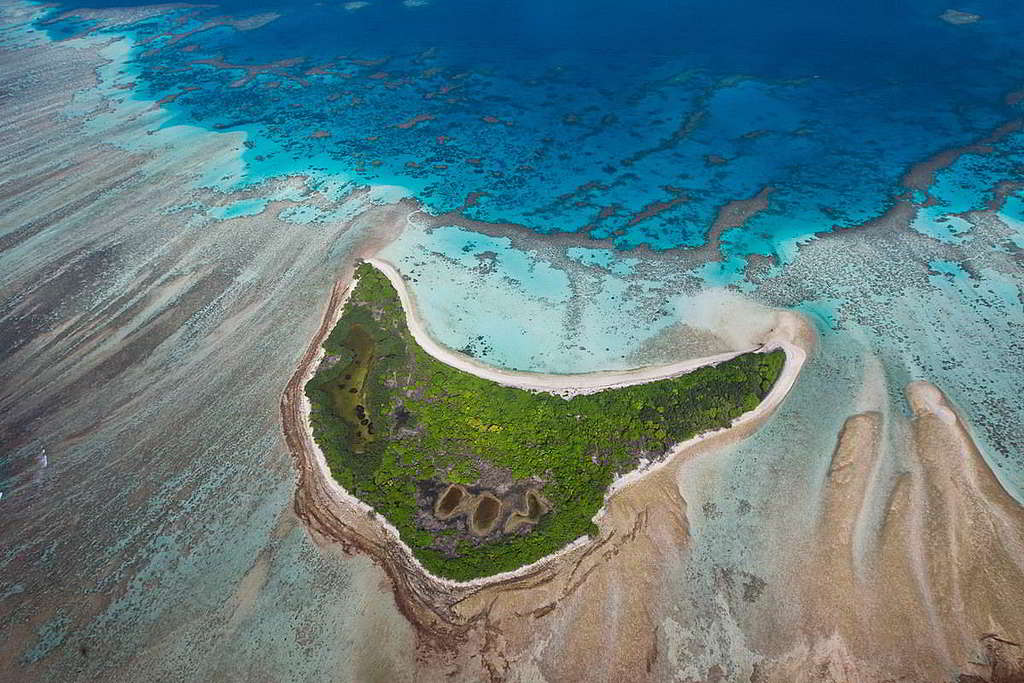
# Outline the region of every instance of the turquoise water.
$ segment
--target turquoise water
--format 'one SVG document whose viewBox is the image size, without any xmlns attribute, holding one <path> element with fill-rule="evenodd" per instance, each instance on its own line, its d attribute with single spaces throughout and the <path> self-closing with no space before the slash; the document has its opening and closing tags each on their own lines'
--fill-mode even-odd
<svg viewBox="0 0 1024 683">
<path fill-rule="evenodd" d="M 562 373 L 628 367 L 743 347 L 755 341 L 773 305 L 801 310 L 819 330 L 820 345 L 790 398 L 762 431 L 727 451 L 689 463 L 681 481 L 695 548 L 673 596 L 706 632 L 727 636 L 739 629 L 711 595 L 722 566 L 771 577 L 783 546 L 798 556 L 839 427 L 854 412 L 876 408 L 886 414 L 893 470 L 900 469 L 905 383 L 926 378 L 952 397 L 1007 490 L 1024 493 L 1024 366 L 1021 251 L 1024 247 L 1024 205 L 1019 184 L 1024 141 L 1017 131 L 942 168 L 924 190 L 900 185 L 908 168 L 944 150 L 980 140 L 1022 111 L 1011 92 L 1022 85 L 1019 3 L 978 2 L 979 23 L 954 27 L 936 18 L 946 7 L 930 2 L 833 8 L 795 2 L 759 8 L 732 2 L 686 6 L 654 2 L 631 6 L 480 2 L 460 8 L 378 1 L 351 11 L 341 4 L 264 3 L 151 9 L 48 21 L 73 3 L 48 8 L 1 0 L 4 59 L 26 67 L 4 72 L 3 131 L 0 367 L 5 377 L 0 427 L 10 450 L 0 455 L 2 604 L 4 635 L 19 630 L 15 656 L 56 678 L 148 661 L 155 677 L 224 678 L 226 666 L 246 662 L 252 676 L 366 679 L 354 661 L 416 652 L 413 635 L 368 561 L 316 548 L 291 512 L 295 470 L 280 437 L 278 397 L 319 319 L 326 293 L 385 207 L 410 198 L 429 213 L 451 212 L 432 229 L 413 211 L 400 234 L 380 252 L 407 276 L 432 333 L 445 344 L 502 367 Z M 720 249 L 699 250 L 723 205 L 748 198 L 774 187 L 763 209 L 721 231 Z M 108 60 L 95 74 L 67 75 L 95 51 Z M 903 200 L 913 218 L 870 223 Z M 55 115 L 38 126 L 29 109 Z"/>
<path fill-rule="evenodd" d="M 249 200 L 240 200 L 226 206 L 216 207 L 212 208 L 209 212 L 210 216 L 221 220 L 246 216 L 255 215 L 263 212 L 269 201 L 262 199 L 251 199 Z"/>
<path fill-rule="evenodd" d="M 988 207 L 1000 182 L 1013 181 L 1024 158 L 1024 137 L 1013 129 L 987 141 L 995 128 L 1021 114 L 1013 28 L 1022 10 L 999 3 L 971 8 L 986 19 L 957 27 L 938 20 L 939 6 L 925 3 L 888 11 L 884 22 L 870 5 L 825 16 L 809 5 L 791 2 L 784 11 L 720 6 L 692 10 L 708 21 L 728 15 L 735 40 L 723 45 L 718 33 L 670 21 L 676 9 L 653 2 L 622 28 L 620 11 L 609 5 L 584 17 L 565 8 L 536 23 L 498 25 L 478 6 L 447 27 L 443 7 L 379 3 L 355 10 L 292 5 L 148 10 L 142 18 L 116 12 L 57 18 L 53 9 L 7 31 L 33 31 L 57 40 L 91 29 L 85 40 L 108 41 L 98 87 L 79 92 L 66 114 L 125 150 L 158 152 L 166 164 L 194 168 L 196 187 L 208 187 L 225 197 L 201 214 L 188 207 L 186 226 L 261 215 L 272 202 L 285 202 L 273 217 L 298 229 L 322 229 L 357 216 L 361 207 L 412 197 L 429 213 L 482 221 L 488 235 L 451 224 L 423 232 L 413 214 L 407 232 L 384 252 L 409 277 L 433 332 L 446 344 L 508 367 L 565 372 L 628 366 L 668 328 L 688 321 L 693 294 L 724 289 L 803 310 L 825 334 L 857 327 L 850 310 L 868 292 L 888 295 L 877 274 L 863 276 L 861 291 L 809 290 L 774 300 L 766 296 L 773 283 L 790 277 L 803 252 L 845 227 L 855 243 L 861 226 L 903 200 L 913 209 L 909 228 L 929 243 L 907 256 L 927 272 L 927 285 L 974 308 L 980 295 L 1018 323 L 1017 276 L 988 266 L 969 213 Z M 765 204 L 722 230 L 716 249 L 691 259 L 726 202 L 752 197 L 765 187 L 772 190 Z M 938 169 L 930 186 L 911 190 L 899 183 L 911 166 L 949 148 L 981 140 L 985 143 Z M 1012 188 L 1001 201 L 1007 235 L 992 246 L 1008 258 L 1020 249 L 1021 198 Z M 239 153 L 196 164 L 195 151 L 212 139 L 227 139 Z M 329 205 L 370 184 L 365 204 Z M 144 122 L 146 137 L 123 132 L 125 120 Z M 622 42 L 641 27 L 653 33 L 641 43 Z M 572 233 L 573 242 L 547 242 L 552 233 Z M 294 39 L 315 18 L 318 28 Z"/>
<path fill-rule="evenodd" d="M 400 186 L 435 212 L 453 211 L 481 221 L 518 224 L 539 233 L 569 233 L 610 240 L 621 250 L 644 244 L 660 250 L 702 244 L 720 206 L 773 187 L 769 208 L 725 239 L 725 251 L 740 258 L 750 254 L 787 256 L 787 245 L 818 232 L 857 225 L 883 212 L 902 191 L 899 181 L 908 167 L 945 148 L 974 142 L 1022 112 L 1003 97 L 1020 85 L 1022 49 L 1013 29 L 1024 21 L 1024 8 L 996 0 L 974 3 L 985 21 L 956 27 L 940 20 L 941 2 L 871 3 L 826 10 L 803 0 L 766 7 L 733 2 L 692 4 L 682 14 L 674 3 L 648 2 L 627 11 L 605 0 L 583 11 L 571 4 L 481 2 L 455 9 L 440 3 L 373 2 L 354 10 L 342 5 L 264 2 L 149 11 L 142 20 L 74 16 L 34 24 L 59 39 L 91 29 L 96 36 L 127 36 L 133 48 L 117 75 L 130 97 L 160 102 L 167 115 L 157 127 L 181 125 L 244 134 L 243 167 L 204 177 L 204 182 L 236 188 L 295 173 L 327 182 Z M 986 180 L 1019 164 L 1019 140 L 1000 143 L 998 155 L 964 160 L 965 169 L 940 192 L 947 202 L 971 201 L 954 195 L 987 190 Z"/>
</svg>

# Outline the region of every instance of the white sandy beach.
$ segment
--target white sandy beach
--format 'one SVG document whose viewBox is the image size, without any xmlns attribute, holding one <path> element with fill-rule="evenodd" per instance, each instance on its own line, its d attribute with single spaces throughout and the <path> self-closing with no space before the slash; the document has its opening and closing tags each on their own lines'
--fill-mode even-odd
<svg viewBox="0 0 1024 683">
<path fill-rule="evenodd" d="M 788 358 L 777 385 L 786 382 L 791 385 L 803 362 L 804 351 L 788 339 L 802 322 L 795 322 L 796 314 L 780 313 L 780 326 L 761 345 L 706 357 L 685 360 L 665 365 L 649 366 L 635 369 L 574 374 L 549 374 L 512 371 L 491 366 L 441 345 L 429 334 L 415 301 L 403 278 L 393 264 L 379 258 L 370 258 L 366 261 L 376 267 L 388 277 L 398 293 L 405 311 L 408 326 L 418 344 L 431 355 L 449 365 L 503 385 L 536 391 L 542 391 L 568 397 L 680 376 L 705 366 L 718 364 L 748 352 L 784 349 Z M 762 410 L 767 398 L 752 414 Z"/>
</svg>

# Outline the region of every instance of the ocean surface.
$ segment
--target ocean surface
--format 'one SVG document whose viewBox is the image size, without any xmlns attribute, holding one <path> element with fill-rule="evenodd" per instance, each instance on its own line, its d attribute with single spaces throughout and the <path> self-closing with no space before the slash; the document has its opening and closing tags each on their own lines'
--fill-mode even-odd
<svg viewBox="0 0 1024 683">
<path fill-rule="evenodd" d="M 1007 1 L 976 2 L 966 9 L 986 20 L 957 26 L 938 19 L 946 7 L 942 2 L 861 2 L 838 8 L 805 1 L 703 3 L 645 2 L 625 7 L 620 2 L 378 2 L 244 2 L 172 9 L 130 23 L 63 13 L 80 7 L 125 7 L 125 2 L 58 2 L 37 25 L 58 41 L 92 29 L 97 36 L 129 36 L 134 48 L 118 76 L 136 98 L 159 102 L 170 115 L 164 123 L 246 133 L 244 168 L 237 176 L 216 179 L 226 190 L 283 174 L 304 174 L 320 182 L 400 186 L 435 213 L 453 211 L 489 223 L 514 223 L 540 233 L 572 233 L 610 240 L 619 250 L 641 245 L 664 249 L 702 244 L 720 206 L 773 187 L 769 207 L 726 241 L 728 255 L 780 254 L 779 244 L 825 231 L 855 226 L 882 213 L 905 189 L 899 181 L 909 166 L 945 149 L 972 143 L 1021 113 L 1005 96 L 1021 87 L 1023 7 Z M 968 209 L 1017 162 L 997 153 L 972 170 L 972 189 L 953 186 L 943 201 Z"/>
<path fill-rule="evenodd" d="M 427 0 L 348 2 L 223 2 L 200 6 L 0 1 L 0 296 L 0 373 L 0 437 L 0 633 L 17 644 L 3 670 L 56 678 L 104 671 L 93 650 L 125 676 L 143 661 L 154 675 L 228 676 L 240 660 L 268 677 L 359 678 L 359 661 L 382 665 L 370 646 L 383 632 L 400 680 L 412 637 L 367 560 L 322 551 L 283 513 L 290 508 L 295 473 L 280 438 L 277 400 L 321 313 L 329 288 L 379 214 L 403 199 L 417 202 L 402 231 L 381 250 L 406 276 L 437 339 L 498 366 L 549 372 L 583 372 L 714 353 L 751 344 L 772 306 L 796 308 L 815 321 L 820 345 L 787 403 L 758 434 L 722 453 L 688 463 L 680 480 L 696 552 L 679 565 L 678 604 L 692 606 L 691 640 L 677 670 L 696 679 L 726 659 L 739 672 L 757 659 L 738 635 L 744 606 L 725 611 L 714 583 L 722 566 L 784 584 L 778 546 L 798 551 L 844 419 L 874 409 L 886 415 L 887 474 L 900 473 L 906 435 L 905 383 L 922 378 L 938 385 L 963 412 L 987 460 L 1011 494 L 1024 501 L 1024 197 L 1024 3 L 978 0 L 955 8 L 980 19 L 950 22 L 943 2 L 698 2 L 576 3 Z M 309 601 L 310 592 L 337 596 L 325 606 Z"/>
</svg>

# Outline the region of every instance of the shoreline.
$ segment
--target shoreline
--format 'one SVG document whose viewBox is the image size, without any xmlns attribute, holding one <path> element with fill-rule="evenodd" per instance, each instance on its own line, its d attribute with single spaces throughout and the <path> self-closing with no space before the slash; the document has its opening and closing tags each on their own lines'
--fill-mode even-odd
<svg viewBox="0 0 1024 683">
<path fill-rule="evenodd" d="M 364 259 L 385 274 L 397 291 L 406 315 L 407 325 L 415 340 L 427 353 L 445 364 L 505 386 L 549 393 L 567 398 L 577 395 L 596 393 L 608 389 L 646 383 L 681 376 L 699 368 L 724 362 L 746 353 L 774 350 L 767 348 L 764 344 L 737 351 L 681 361 L 666 365 L 645 366 L 634 369 L 561 374 L 524 372 L 504 369 L 489 365 L 444 346 L 431 337 L 412 294 L 397 268 L 388 261 L 378 258 Z"/>
<path fill-rule="evenodd" d="M 460 582 L 427 572 L 402 540 L 396 528 L 368 505 L 348 492 L 333 478 L 309 425 L 310 405 L 303 388 L 316 372 L 324 353 L 322 344 L 340 317 L 357 280 L 348 276 L 335 284 L 320 326 L 281 398 L 284 434 L 299 470 L 295 502 L 296 512 L 312 531 L 347 548 L 357 547 L 383 566 L 395 585 L 396 602 L 415 625 L 424 608 L 451 626 L 452 606 L 480 589 L 516 582 L 546 571 L 557 571 L 558 562 L 581 548 L 603 542 L 600 533 L 595 537 L 581 536 L 559 550 L 512 571 Z M 605 517 L 610 499 L 655 472 L 677 462 L 682 454 L 707 442 L 721 440 L 725 446 L 744 437 L 780 405 L 794 385 L 813 344 L 813 329 L 797 312 L 777 311 L 777 322 L 761 344 L 749 349 L 663 365 L 624 370 L 562 375 L 518 372 L 492 367 L 450 349 L 431 339 L 411 292 L 395 266 L 378 258 L 364 259 L 386 275 L 399 295 L 411 334 L 426 352 L 445 364 L 504 385 L 568 397 L 670 378 L 750 352 L 769 352 L 780 348 L 786 354 L 782 370 L 771 390 L 754 409 L 736 418 L 730 426 L 698 435 L 673 447 L 664 457 L 641 466 L 615 479 L 605 492 L 602 505 L 593 518 L 598 523 Z"/>
<path fill-rule="evenodd" d="M 761 400 L 756 408 L 739 416 L 727 427 L 702 433 L 676 445 L 663 457 L 640 466 L 616 478 L 605 492 L 604 502 L 593 519 L 596 523 L 606 513 L 608 499 L 618 491 L 671 463 L 678 455 L 706 441 L 725 436 L 741 427 L 767 417 L 781 404 L 795 383 L 809 352 L 795 342 L 804 323 L 798 313 L 778 310 L 776 325 L 761 344 L 747 349 L 680 361 L 665 365 L 644 366 L 636 369 L 568 374 L 532 373 L 508 370 L 491 366 L 446 347 L 431 337 L 410 289 L 396 267 L 387 260 L 370 256 L 364 260 L 383 272 L 395 288 L 406 315 L 407 326 L 418 344 L 431 356 L 448 365 L 506 386 L 550 393 L 564 398 L 677 377 L 704 367 L 716 365 L 746 353 L 765 353 L 778 349 L 785 353 L 785 363 L 770 392 Z M 525 566 L 527 568 L 555 557 L 585 540 L 584 535 L 565 548 Z M 484 578 L 514 576 L 518 570 Z M 456 583 L 469 585 L 480 579 Z M 354 285 L 354 280 L 349 286 L 349 292 Z"/>
<path fill-rule="evenodd" d="M 581 536 L 564 547 L 529 564 L 511 571 L 467 581 L 458 581 L 435 575 L 425 568 L 401 539 L 398 529 L 369 505 L 345 489 L 332 475 L 322 451 L 315 440 L 309 420 L 311 415 L 311 405 L 303 389 L 314 375 L 325 354 L 321 341 L 315 354 L 301 382 L 302 394 L 299 405 L 307 450 L 314 455 L 313 461 L 321 480 L 335 502 L 350 506 L 361 513 L 370 517 L 397 545 L 405 555 L 405 560 L 415 566 L 418 571 L 431 580 L 450 588 L 467 587 L 478 587 L 515 578 L 527 573 L 539 565 L 560 555 L 569 552 L 587 540 L 588 536 Z M 345 288 L 326 327 L 328 335 L 337 323 L 358 280 L 353 277 Z"/>
</svg>

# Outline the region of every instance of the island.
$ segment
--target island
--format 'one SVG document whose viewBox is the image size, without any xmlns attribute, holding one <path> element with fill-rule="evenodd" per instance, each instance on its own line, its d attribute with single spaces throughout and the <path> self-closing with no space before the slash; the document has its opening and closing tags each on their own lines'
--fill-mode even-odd
<svg viewBox="0 0 1024 683">
<path fill-rule="evenodd" d="M 950 24 L 957 25 L 971 24 L 980 21 L 982 17 L 978 14 L 970 13 L 953 9 L 947 9 L 940 15 L 940 19 Z"/>
<path fill-rule="evenodd" d="M 458 367 L 440 359 L 437 343 L 421 344 L 407 322 L 408 295 L 397 273 L 384 273 L 383 264 L 361 261 L 304 389 L 311 433 L 333 480 L 394 528 L 411 555 L 433 576 L 463 582 L 516 570 L 555 553 L 581 538 L 596 534 L 594 519 L 614 482 L 629 473 L 665 459 L 677 445 L 702 434 L 729 427 L 738 418 L 754 410 L 772 390 L 785 367 L 786 351 L 769 347 L 720 357 L 696 366 L 684 364 L 654 372 L 604 373 L 576 376 L 533 375 L 490 369 L 469 359 Z"/>
</svg>

